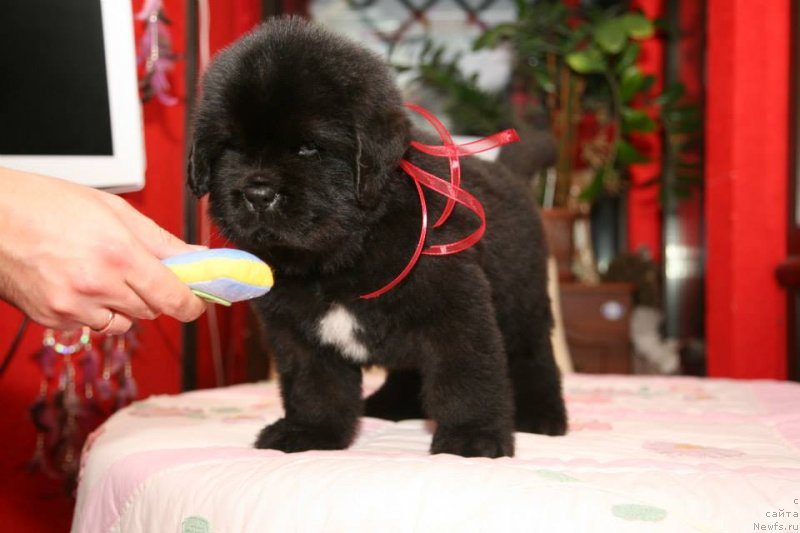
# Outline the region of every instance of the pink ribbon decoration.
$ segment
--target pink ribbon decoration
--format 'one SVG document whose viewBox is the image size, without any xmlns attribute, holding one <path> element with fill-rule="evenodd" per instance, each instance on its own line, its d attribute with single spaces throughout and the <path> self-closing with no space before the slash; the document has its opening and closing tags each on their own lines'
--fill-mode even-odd
<svg viewBox="0 0 800 533">
<path fill-rule="evenodd" d="M 422 107 L 412 103 L 405 103 L 406 107 L 419 114 L 433 126 L 443 143 L 442 145 L 428 145 L 414 141 L 410 142 L 412 147 L 426 154 L 438 157 L 445 157 L 449 159 L 450 180 L 446 181 L 416 166 L 404 159 L 400 161 L 400 167 L 413 180 L 419 195 L 422 221 L 419 239 L 412 257 L 402 271 L 391 281 L 379 290 L 359 296 L 362 299 L 372 299 L 386 293 L 406 278 L 423 254 L 436 256 L 454 254 L 466 250 L 478 242 L 485 233 L 486 225 L 485 211 L 479 200 L 460 187 L 461 175 L 460 156 L 471 156 L 519 140 L 516 130 L 508 129 L 485 138 L 467 143 L 456 145 L 446 128 L 437 117 Z M 428 212 L 423 190 L 423 186 L 448 198 L 445 208 L 433 227 L 440 227 L 447 221 L 457 203 L 462 205 L 477 215 L 481 222 L 479 228 L 471 234 L 455 242 L 424 247 L 428 229 Z"/>
</svg>

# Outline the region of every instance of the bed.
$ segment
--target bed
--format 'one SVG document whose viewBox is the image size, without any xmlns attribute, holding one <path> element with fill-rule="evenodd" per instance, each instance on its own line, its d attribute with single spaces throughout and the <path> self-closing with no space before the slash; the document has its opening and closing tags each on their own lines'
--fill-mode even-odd
<svg viewBox="0 0 800 533">
<path fill-rule="evenodd" d="M 392 422 L 364 417 L 356 443 L 349 450 L 292 454 L 250 448 L 259 428 L 282 415 L 278 386 L 270 382 L 146 398 L 113 415 L 86 443 L 72 532 L 171 532 L 190 533 L 323 531 L 346 532 L 591 531 L 646 532 L 800 530 L 800 385 L 791 382 L 714 380 L 684 377 L 611 376 L 566 374 L 564 389 L 570 417 L 570 433 L 564 438 L 517 433 L 517 457 L 492 460 L 427 454 L 431 433 L 430 423 L 420 420 Z M 370 373 L 365 376 L 365 393 L 378 386 L 382 376 Z"/>
</svg>

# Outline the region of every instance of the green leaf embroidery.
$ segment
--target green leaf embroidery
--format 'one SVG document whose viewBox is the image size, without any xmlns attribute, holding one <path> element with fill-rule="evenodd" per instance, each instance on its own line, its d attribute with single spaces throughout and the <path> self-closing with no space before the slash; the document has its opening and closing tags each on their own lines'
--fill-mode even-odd
<svg viewBox="0 0 800 533">
<path fill-rule="evenodd" d="M 637 504 L 620 504 L 612 507 L 612 512 L 615 516 L 624 520 L 633 521 L 658 522 L 663 521 L 667 515 L 667 511 L 661 508 L 653 506 Z"/>
</svg>

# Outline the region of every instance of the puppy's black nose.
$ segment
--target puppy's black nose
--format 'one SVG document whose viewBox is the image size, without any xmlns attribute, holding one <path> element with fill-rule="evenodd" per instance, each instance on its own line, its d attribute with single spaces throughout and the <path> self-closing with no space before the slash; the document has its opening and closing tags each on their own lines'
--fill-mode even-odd
<svg viewBox="0 0 800 533">
<path fill-rule="evenodd" d="M 278 193 L 270 186 L 263 184 L 252 184 L 245 187 L 243 193 L 245 198 L 252 208 L 259 210 L 263 210 L 272 208 L 278 200 Z"/>
</svg>

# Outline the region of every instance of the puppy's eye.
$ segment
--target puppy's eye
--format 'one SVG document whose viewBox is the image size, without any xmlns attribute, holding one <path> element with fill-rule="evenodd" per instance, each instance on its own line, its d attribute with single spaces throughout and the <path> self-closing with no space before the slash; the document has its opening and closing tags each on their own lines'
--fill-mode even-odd
<svg viewBox="0 0 800 533">
<path fill-rule="evenodd" d="M 297 154 L 303 157 L 307 157 L 315 155 L 320 151 L 317 146 L 313 144 L 305 144 L 300 146 L 297 150 Z"/>
</svg>

